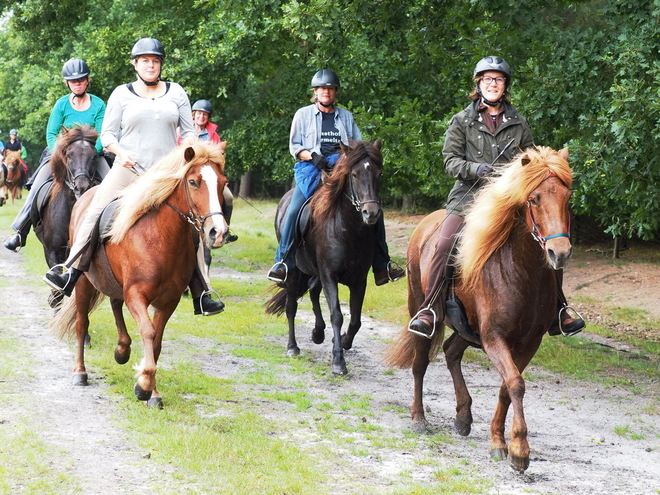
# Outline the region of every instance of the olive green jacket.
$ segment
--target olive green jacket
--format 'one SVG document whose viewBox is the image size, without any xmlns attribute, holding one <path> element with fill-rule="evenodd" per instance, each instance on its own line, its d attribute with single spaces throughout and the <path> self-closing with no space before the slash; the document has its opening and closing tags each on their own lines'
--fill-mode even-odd
<svg viewBox="0 0 660 495">
<path fill-rule="evenodd" d="M 470 203 L 475 193 L 485 182 L 477 177 L 477 170 L 480 164 L 487 163 L 492 164 L 495 159 L 513 138 L 513 144 L 498 158 L 497 163 L 510 162 L 516 154 L 534 144 L 530 126 L 526 119 L 520 115 L 514 107 L 505 103 L 504 117 L 502 123 L 493 135 L 477 111 L 478 100 L 452 117 L 446 134 L 443 152 L 445 170 L 451 176 L 457 179 L 448 197 L 446 207 L 448 212 L 463 216 L 466 205 Z"/>
</svg>

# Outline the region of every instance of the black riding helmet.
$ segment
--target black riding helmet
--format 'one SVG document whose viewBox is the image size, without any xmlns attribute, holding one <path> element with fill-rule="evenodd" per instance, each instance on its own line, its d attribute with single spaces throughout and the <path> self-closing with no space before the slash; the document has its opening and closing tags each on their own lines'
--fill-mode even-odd
<svg viewBox="0 0 660 495">
<path fill-rule="evenodd" d="M 63 66 L 62 71 L 62 75 L 65 80 L 73 80 L 80 79 L 89 75 L 90 70 L 87 64 L 84 60 L 77 58 L 70 58 Z"/>
<path fill-rule="evenodd" d="M 154 38 L 142 38 L 135 43 L 131 52 L 131 59 L 134 60 L 138 57 L 146 55 L 152 55 L 159 56 L 161 60 L 161 65 L 165 57 L 165 51 L 160 41 Z M 160 80 L 160 75 L 155 81 L 147 82 L 138 74 L 138 76 L 146 86 L 156 86 Z"/>
<path fill-rule="evenodd" d="M 159 40 L 152 38 L 142 38 L 136 42 L 132 49 L 131 58 L 134 59 L 142 55 L 155 55 L 160 56 L 163 60 L 165 57 L 165 52 L 163 47 Z"/>
<path fill-rule="evenodd" d="M 338 77 L 332 70 L 326 69 L 322 69 L 317 72 L 313 77 L 311 81 L 311 88 L 330 86 L 336 87 L 338 90 L 340 87 L 340 82 Z"/>
<path fill-rule="evenodd" d="M 207 100 L 201 99 L 202 100 L 198 100 L 193 104 L 192 109 L 192 111 L 202 111 L 208 113 L 209 115 L 212 114 L 212 107 L 211 103 Z"/>
<path fill-rule="evenodd" d="M 480 60 L 475 67 L 473 74 L 473 78 L 477 78 L 483 73 L 487 71 L 495 71 L 503 73 L 506 79 L 505 86 L 505 90 L 500 98 L 494 102 L 489 100 L 484 97 L 477 83 L 477 92 L 484 103 L 490 106 L 495 106 L 504 100 L 506 94 L 511 81 L 512 71 L 509 64 L 502 58 L 497 56 L 487 56 Z"/>
</svg>

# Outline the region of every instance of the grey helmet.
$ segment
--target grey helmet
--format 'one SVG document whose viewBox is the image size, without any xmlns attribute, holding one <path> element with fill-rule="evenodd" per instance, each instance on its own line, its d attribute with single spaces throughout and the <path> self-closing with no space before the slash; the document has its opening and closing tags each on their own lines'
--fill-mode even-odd
<svg viewBox="0 0 660 495">
<path fill-rule="evenodd" d="M 18 136 L 18 131 L 16 129 L 12 129 L 9 131 L 9 135 L 13 135 Z"/>
<path fill-rule="evenodd" d="M 213 109 L 211 104 L 208 100 L 202 99 L 201 100 L 197 100 L 193 105 L 192 107 L 192 111 L 202 111 L 208 113 L 209 115 L 212 114 Z"/>
<path fill-rule="evenodd" d="M 482 73 L 488 71 L 496 71 L 504 73 L 509 83 L 512 75 L 511 69 L 509 65 L 503 58 L 496 56 L 487 56 L 480 60 L 477 64 L 474 70 L 473 77 L 477 78 L 476 77 Z"/>
<path fill-rule="evenodd" d="M 326 69 L 322 69 L 317 72 L 313 77 L 311 81 L 311 88 L 330 86 L 336 87 L 338 90 L 340 87 L 340 82 L 338 77 L 332 70 Z"/>
<path fill-rule="evenodd" d="M 131 54 L 131 59 L 134 59 L 142 55 L 155 55 L 160 56 L 163 60 L 165 57 L 165 51 L 160 41 L 154 38 L 142 38 L 136 42 L 132 49 Z"/>
<path fill-rule="evenodd" d="M 65 80 L 75 80 L 83 78 L 88 76 L 90 72 L 89 68 L 87 64 L 84 60 L 77 58 L 70 58 L 63 66 L 62 71 L 62 75 Z"/>
</svg>

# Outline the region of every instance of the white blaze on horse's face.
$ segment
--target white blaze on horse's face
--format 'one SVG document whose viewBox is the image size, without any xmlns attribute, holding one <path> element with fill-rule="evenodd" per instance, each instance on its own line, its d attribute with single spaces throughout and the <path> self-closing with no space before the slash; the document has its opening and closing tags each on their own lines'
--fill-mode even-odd
<svg viewBox="0 0 660 495">
<path fill-rule="evenodd" d="M 214 213 L 204 221 L 204 234 L 207 244 L 211 247 L 221 247 L 228 232 L 228 225 L 222 213 L 221 203 L 218 193 L 218 184 L 219 178 L 213 167 L 206 165 L 200 169 L 202 180 L 206 183 L 209 193 L 209 212 Z"/>
</svg>

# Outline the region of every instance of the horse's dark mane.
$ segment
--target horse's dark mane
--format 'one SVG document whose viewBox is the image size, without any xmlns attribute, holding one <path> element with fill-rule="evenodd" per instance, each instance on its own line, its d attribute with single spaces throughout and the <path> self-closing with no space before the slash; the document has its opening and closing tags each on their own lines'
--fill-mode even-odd
<svg viewBox="0 0 660 495">
<path fill-rule="evenodd" d="M 330 219 L 335 216 L 342 203 L 339 198 L 342 194 L 348 178 L 353 166 L 362 160 L 367 159 L 382 170 L 382 155 L 379 148 L 367 141 L 353 141 L 350 147 L 342 146 L 342 155 L 335 165 L 329 177 L 325 178 L 320 188 L 312 198 L 310 205 L 315 225 L 323 225 Z"/>
<path fill-rule="evenodd" d="M 83 124 L 72 128 L 62 132 L 58 135 L 54 152 L 51 158 L 50 163 L 55 183 L 63 184 L 66 179 L 67 170 L 66 157 L 66 151 L 69 145 L 75 141 L 84 140 L 95 146 L 98 136 L 97 131 L 89 125 Z"/>
</svg>

